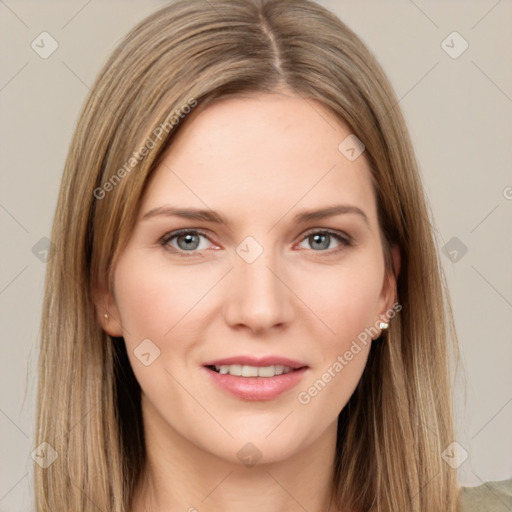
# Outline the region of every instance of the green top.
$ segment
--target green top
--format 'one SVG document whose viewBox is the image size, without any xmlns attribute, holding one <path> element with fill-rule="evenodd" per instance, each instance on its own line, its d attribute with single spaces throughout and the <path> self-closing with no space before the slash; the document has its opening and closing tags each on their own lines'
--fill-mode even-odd
<svg viewBox="0 0 512 512">
<path fill-rule="evenodd" d="M 461 507 L 459 512 L 512 512 L 512 479 L 500 481 L 490 481 L 475 487 L 461 487 L 459 500 Z"/>
</svg>

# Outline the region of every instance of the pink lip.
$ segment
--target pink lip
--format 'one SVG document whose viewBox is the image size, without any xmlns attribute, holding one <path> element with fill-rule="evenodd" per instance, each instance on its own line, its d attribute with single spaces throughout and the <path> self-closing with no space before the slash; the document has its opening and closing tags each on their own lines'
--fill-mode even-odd
<svg viewBox="0 0 512 512">
<path fill-rule="evenodd" d="M 244 377 L 218 373 L 206 367 L 203 367 L 214 383 L 221 389 L 238 398 L 246 400 L 258 401 L 270 400 L 274 398 L 297 385 L 301 380 L 309 368 L 303 367 L 285 374 L 277 375 L 273 377 Z M 265 363 L 268 367 L 270 364 Z M 264 366 L 259 364 L 257 366 Z"/>
<path fill-rule="evenodd" d="M 274 356 L 269 356 L 258 358 L 251 356 L 245 356 L 241 355 L 222 359 L 214 360 L 206 362 L 203 366 L 216 366 L 237 364 L 262 367 L 274 365 L 280 365 L 287 366 L 293 369 L 299 369 L 307 366 L 307 364 L 284 357 Z"/>
</svg>

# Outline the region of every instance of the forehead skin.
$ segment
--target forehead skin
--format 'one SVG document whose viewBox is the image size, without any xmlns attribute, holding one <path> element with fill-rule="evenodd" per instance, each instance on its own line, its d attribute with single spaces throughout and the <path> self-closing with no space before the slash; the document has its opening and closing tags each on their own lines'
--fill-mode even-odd
<svg viewBox="0 0 512 512">
<path fill-rule="evenodd" d="M 363 155 L 351 162 L 337 148 L 351 131 L 318 101 L 280 94 L 254 94 L 249 96 L 223 99 L 196 113 L 192 111 L 149 181 L 139 218 L 151 208 L 169 203 L 169 197 L 194 208 L 211 209 L 225 213 L 230 228 L 241 227 L 245 222 L 270 229 L 284 216 L 293 209 L 287 220 L 300 210 L 343 203 L 357 205 L 367 214 L 372 232 L 378 232 L 376 205 L 369 167 Z"/>
</svg>

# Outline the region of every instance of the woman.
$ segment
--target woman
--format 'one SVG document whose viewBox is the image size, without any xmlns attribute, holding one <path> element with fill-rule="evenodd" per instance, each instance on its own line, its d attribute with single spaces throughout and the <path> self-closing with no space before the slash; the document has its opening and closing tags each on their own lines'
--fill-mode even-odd
<svg viewBox="0 0 512 512">
<path fill-rule="evenodd" d="M 37 441 L 54 449 L 53 463 L 35 469 L 37 511 L 80 511 L 233 510 L 243 504 L 244 510 L 375 511 L 456 511 L 458 499 L 456 472 L 446 461 L 446 451 L 454 439 L 450 402 L 450 362 L 456 355 L 456 336 L 417 165 L 398 102 L 381 68 L 361 41 L 334 15 L 310 1 L 180 0 L 146 18 L 126 36 L 105 65 L 83 107 L 66 162 L 52 233 L 57 252 L 48 264 L 39 369 Z"/>
</svg>

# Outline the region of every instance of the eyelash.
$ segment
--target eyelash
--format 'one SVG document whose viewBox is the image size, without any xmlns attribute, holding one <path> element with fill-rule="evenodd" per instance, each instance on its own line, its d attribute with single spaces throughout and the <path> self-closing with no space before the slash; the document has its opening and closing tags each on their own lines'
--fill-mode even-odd
<svg viewBox="0 0 512 512">
<path fill-rule="evenodd" d="M 197 229 L 190 229 L 188 228 L 167 233 L 161 238 L 159 242 L 166 250 L 183 257 L 197 256 L 200 252 L 196 250 L 190 251 L 186 251 L 169 246 L 168 243 L 173 239 L 186 234 L 195 234 L 203 236 L 211 241 L 208 236 L 204 231 Z M 313 251 L 317 253 L 324 253 L 333 254 L 353 245 L 353 239 L 344 233 L 328 229 L 319 229 L 306 232 L 301 240 L 301 242 L 311 236 L 318 234 L 326 234 L 335 238 L 339 242 L 341 243 L 341 246 L 336 248 L 318 251 Z"/>
</svg>

